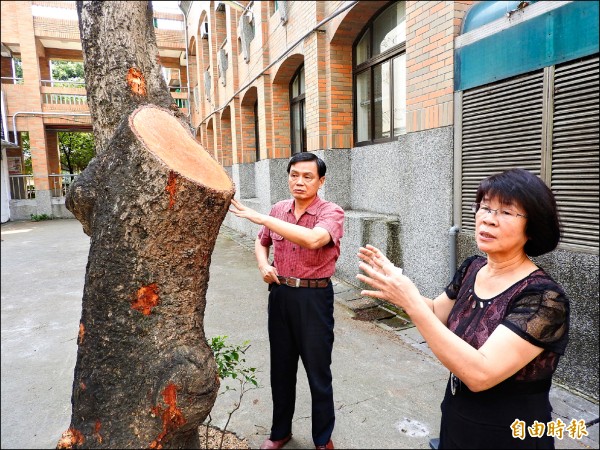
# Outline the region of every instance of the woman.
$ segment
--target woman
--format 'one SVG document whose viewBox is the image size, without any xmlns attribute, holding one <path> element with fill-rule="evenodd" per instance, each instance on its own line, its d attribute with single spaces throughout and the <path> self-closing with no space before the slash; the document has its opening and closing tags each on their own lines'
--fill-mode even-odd
<svg viewBox="0 0 600 450">
<path fill-rule="evenodd" d="M 523 169 L 512 169 L 483 180 L 478 189 L 473 207 L 476 221 L 475 237 L 478 247 L 488 257 L 474 256 L 464 261 L 444 293 L 432 300 L 421 296 L 416 286 L 375 247 L 368 245 L 359 251 L 361 273 L 356 277 L 373 288 L 361 294 L 386 300 L 404 309 L 427 342 L 431 350 L 451 372 L 441 409 L 440 448 L 554 448 L 554 438 L 545 433 L 533 438 L 527 428 L 552 421 L 549 394 L 552 376 L 567 344 L 569 325 L 569 302 L 562 288 L 529 258 L 553 251 L 561 238 L 554 195 L 538 177 Z"/>
</svg>

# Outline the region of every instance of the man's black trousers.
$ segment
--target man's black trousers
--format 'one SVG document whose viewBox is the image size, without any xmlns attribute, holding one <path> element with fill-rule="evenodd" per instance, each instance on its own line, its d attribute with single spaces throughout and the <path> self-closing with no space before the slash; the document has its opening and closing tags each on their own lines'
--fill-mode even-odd
<svg viewBox="0 0 600 450">
<path fill-rule="evenodd" d="M 308 377 L 312 401 L 312 432 L 315 445 L 324 445 L 329 441 L 334 427 L 335 420 L 331 371 L 330 367 L 334 336 L 334 296 L 332 283 L 325 288 L 296 288 L 275 284 L 271 285 L 268 310 L 268 327 L 270 344 L 271 374 L 271 384 L 273 404 L 273 419 L 270 439 L 281 440 L 292 432 L 292 422 L 295 406 L 298 359 L 301 358 Z"/>
</svg>

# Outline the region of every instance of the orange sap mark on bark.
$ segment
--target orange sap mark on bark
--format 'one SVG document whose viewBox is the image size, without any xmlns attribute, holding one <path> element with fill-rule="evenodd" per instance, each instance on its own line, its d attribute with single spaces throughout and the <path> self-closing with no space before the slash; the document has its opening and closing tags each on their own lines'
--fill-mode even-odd
<svg viewBox="0 0 600 450">
<path fill-rule="evenodd" d="M 162 414 L 163 430 L 155 440 L 148 446 L 152 449 L 162 449 L 162 439 L 171 431 L 175 430 L 185 424 L 186 420 L 183 416 L 181 410 L 177 408 L 177 386 L 170 382 L 162 393 L 164 403 L 166 403 L 167 407 Z M 160 414 L 161 408 L 157 406 L 151 409 L 153 413 L 156 412 Z"/>
<path fill-rule="evenodd" d="M 146 85 L 145 78 L 143 74 L 139 69 L 133 67 L 128 70 L 126 78 L 128 84 L 133 92 L 136 94 L 144 96 L 146 95 Z"/>
<path fill-rule="evenodd" d="M 169 194 L 170 195 L 169 202 L 169 209 L 173 209 L 172 208 L 175 202 L 176 190 L 176 180 L 178 175 L 175 172 L 171 171 L 169 173 L 169 177 L 167 185 L 165 189 Z"/>
<path fill-rule="evenodd" d="M 80 322 L 79 328 L 79 332 L 78 336 L 79 340 L 79 344 L 80 346 L 83 342 L 84 337 L 85 333 L 85 329 L 84 324 Z"/>
<path fill-rule="evenodd" d="M 137 291 L 137 295 L 136 299 L 132 304 L 132 308 L 140 312 L 145 315 L 150 315 L 152 308 L 156 306 L 159 302 L 158 289 L 157 283 L 153 283 L 147 286 L 144 286 Z"/>
<path fill-rule="evenodd" d="M 95 424 L 94 431 L 94 435 L 98 443 L 101 444 L 103 440 L 101 434 L 100 436 L 101 422 L 98 420 L 97 419 Z"/>
<path fill-rule="evenodd" d="M 72 427 L 71 426 L 68 430 L 63 433 L 57 445 L 56 449 L 71 449 L 75 445 L 82 445 L 85 441 L 83 434 L 79 431 Z"/>
</svg>

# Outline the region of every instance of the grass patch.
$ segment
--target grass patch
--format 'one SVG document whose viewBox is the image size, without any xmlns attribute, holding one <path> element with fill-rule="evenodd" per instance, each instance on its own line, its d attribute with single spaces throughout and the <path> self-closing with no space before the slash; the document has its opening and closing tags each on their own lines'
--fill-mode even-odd
<svg viewBox="0 0 600 450">
<path fill-rule="evenodd" d="M 52 220 L 53 218 L 53 216 L 45 214 L 31 214 L 31 221 L 35 222 L 47 220 Z"/>
</svg>

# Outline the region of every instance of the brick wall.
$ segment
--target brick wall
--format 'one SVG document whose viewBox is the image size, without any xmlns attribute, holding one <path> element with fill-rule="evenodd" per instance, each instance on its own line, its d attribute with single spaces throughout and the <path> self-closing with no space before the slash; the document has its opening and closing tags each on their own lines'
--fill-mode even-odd
<svg viewBox="0 0 600 450">
<path fill-rule="evenodd" d="M 231 107 L 229 106 L 225 108 L 220 116 L 221 130 L 221 151 L 217 160 L 224 166 L 230 166 L 233 164 L 232 141 Z"/>
<path fill-rule="evenodd" d="M 19 14 L 17 10 L 18 4 L 20 2 L 12 1 L 0 1 L 0 8 L 2 20 L 0 20 L 0 33 L 2 37 L 2 42 L 6 44 L 15 44 L 19 42 Z"/>
<path fill-rule="evenodd" d="M 79 29 L 77 20 L 58 19 L 43 17 L 35 17 L 33 18 L 35 33 L 37 37 L 44 38 L 49 38 L 80 41 Z"/>
<path fill-rule="evenodd" d="M 225 142 L 219 135 L 219 117 L 212 112 L 229 104 L 232 105 L 230 124 L 232 128 L 232 162 L 253 161 L 253 113 L 251 104 L 241 101 L 249 91 L 255 89 L 258 102 L 261 158 L 285 158 L 290 156 L 291 141 L 289 83 L 299 66 L 305 64 L 305 122 L 307 130 L 307 150 L 312 151 L 320 149 L 349 148 L 353 146 L 353 84 L 352 47 L 356 38 L 373 17 L 390 3 L 385 1 L 362 1 L 300 40 L 312 27 L 344 5 L 342 1 L 329 2 L 289 2 L 288 23 L 282 24 L 280 12 L 274 11 L 272 2 L 255 2 L 250 9 L 253 14 L 256 33 L 250 44 L 250 61 L 246 62 L 240 55 L 237 27 L 241 13 L 226 5 L 226 12 L 215 12 L 211 2 L 195 2 L 196 11 L 189 16 L 198 18 L 196 23 L 190 23 L 188 34 L 197 35 L 198 24 L 208 17 L 211 33 L 209 41 L 197 38 L 197 53 L 199 84 L 204 92 L 203 71 L 210 67 L 212 78 L 212 102 L 203 101 L 200 113 L 194 116 L 197 126 L 211 118 L 215 155 L 225 150 Z M 407 133 L 453 125 L 453 105 L 454 37 L 458 35 L 462 18 L 473 1 L 408 1 L 406 5 Z M 216 53 L 224 41 L 228 51 L 230 64 L 226 86 L 222 86 L 218 77 Z"/>
<path fill-rule="evenodd" d="M 58 133 L 52 130 L 47 130 L 46 133 L 47 159 L 48 157 L 48 174 L 61 174 L 60 154 L 59 150 Z M 53 186 L 53 180 L 51 177 L 50 181 L 51 189 Z"/>
<path fill-rule="evenodd" d="M 472 1 L 408 1 L 406 6 L 407 46 L 407 131 L 411 132 L 452 125 L 453 121 L 453 105 L 454 39 L 460 31 L 460 23 Z"/>
<path fill-rule="evenodd" d="M 51 1 L 36 0 L 32 1 L 33 6 L 34 5 L 46 7 L 59 8 L 73 10 L 77 9 L 76 8 L 75 2 L 59 1 Z"/>
<path fill-rule="evenodd" d="M 239 154 L 238 159 L 239 163 L 249 163 L 255 161 L 256 149 L 255 121 L 254 110 L 254 106 L 257 99 L 257 88 L 254 87 L 247 91 L 241 104 L 240 125 L 242 130 L 240 146 L 238 150 Z"/>
</svg>

